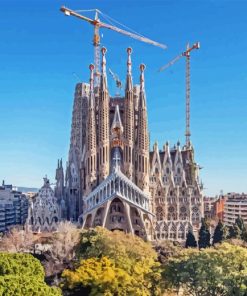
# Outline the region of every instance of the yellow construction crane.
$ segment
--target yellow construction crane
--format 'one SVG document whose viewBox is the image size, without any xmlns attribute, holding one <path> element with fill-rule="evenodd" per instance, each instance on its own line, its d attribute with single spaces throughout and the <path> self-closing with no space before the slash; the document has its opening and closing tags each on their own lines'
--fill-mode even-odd
<svg viewBox="0 0 247 296">
<path fill-rule="evenodd" d="M 66 15 L 69 16 L 74 16 L 80 19 L 88 22 L 92 25 L 94 26 L 94 35 L 93 39 L 94 51 L 95 76 L 95 85 L 98 86 L 99 84 L 100 70 L 99 72 L 100 66 L 100 37 L 99 30 L 100 28 L 104 28 L 109 29 L 138 40 L 147 43 L 157 46 L 163 49 L 165 49 L 168 47 L 166 45 L 159 43 L 143 36 L 136 33 L 134 33 L 124 30 L 112 25 L 110 25 L 100 21 L 99 17 L 99 13 L 106 16 L 106 15 L 101 12 L 101 11 L 97 9 L 93 10 L 95 11 L 95 17 L 96 18 L 92 19 L 80 14 L 77 12 L 66 7 L 62 6 L 60 10 Z M 111 20 L 113 20 L 112 17 Z"/>
<path fill-rule="evenodd" d="M 190 52 L 195 49 L 199 49 L 200 48 L 200 44 L 201 43 L 197 42 L 196 43 L 191 46 L 190 48 L 188 43 L 187 46 L 186 51 L 183 52 L 172 60 L 167 64 L 159 69 L 160 72 L 166 69 L 172 65 L 181 58 L 184 57 L 186 58 L 186 130 L 185 134 L 186 138 L 186 146 L 188 147 L 190 144 L 190 138 L 191 134 L 190 129 Z"/>
</svg>

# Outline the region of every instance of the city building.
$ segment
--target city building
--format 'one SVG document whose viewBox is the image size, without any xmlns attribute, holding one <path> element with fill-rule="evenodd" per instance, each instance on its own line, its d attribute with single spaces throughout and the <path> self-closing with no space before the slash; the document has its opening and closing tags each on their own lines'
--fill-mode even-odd
<svg viewBox="0 0 247 296">
<path fill-rule="evenodd" d="M 225 200 L 228 198 L 223 195 L 220 195 L 217 199 L 216 201 L 215 208 L 216 215 L 217 219 L 223 221 L 224 214 Z"/>
<path fill-rule="evenodd" d="M 30 201 L 28 223 L 30 227 L 33 232 L 47 232 L 56 231 L 58 223 L 60 219 L 60 208 L 58 204 L 57 199 L 54 195 L 54 191 L 52 189 L 50 185 L 49 178 L 48 180 L 45 176 L 43 185 L 36 196 Z"/>
<path fill-rule="evenodd" d="M 223 221 L 225 225 L 230 226 L 234 224 L 236 219 L 239 217 L 241 217 L 246 225 L 247 225 L 247 194 L 241 193 L 243 194 L 232 193 L 228 193 L 224 203 L 224 208 Z"/>
<path fill-rule="evenodd" d="M 216 219 L 216 211 L 217 197 L 204 197 L 203 202 L 204 200 L 204 217 L 209 220 L 214 219 Z"/>
<path fill-rule="evenodd" d="M 3 180 L 2 186 L 0 186 L 0 232 L 4 232 L 11 228 L 12 227 L 18 225 L 24 225 L 26 221 L 28 214 L 28 199 L 25 194 L 19 191 L 14 190 L 13 186 L 11 185 L 6 185 Z"/>
<path fill-rule="evenodd" d="M 194 149 L 190 141 L 183 147 L 178 143 L 171 148 L 167 141 L 163 146 L 163 150 L 159 150 L 158 143 L 154 144 L 153 148 L 150 152 L 146 96 L 144 74 L 145 66 L 140 64 L 140 83 L 134 86 L 132 76 L 131 48 L 127 48 L 127 71 L 124 97 L 110 97 L 108 87 L 106 69 L 106 49 L 102 48 L 102 63 L 100 79 L 100 86 L 94 86 L 94 72 L 93 65 L 90 66 L 90 83 L 80 83 L 76 85 L 73 109 L 69 155 L 65 171 L 65 183 L 61 161 L 59 162 L 56 172 L 56 197 L 65 203 L 64 218 L 74 221 L 80 220 L 84 228 L 100 225 L 112 230 L 116 229 L 136 234 L 149 239 L 167 239 L 184 241 L 189 228 L 197 232 L 203 213 L 203 203 L 202 186 L 199 180 L 199 166 L 194 159 Z"/>
</svg>

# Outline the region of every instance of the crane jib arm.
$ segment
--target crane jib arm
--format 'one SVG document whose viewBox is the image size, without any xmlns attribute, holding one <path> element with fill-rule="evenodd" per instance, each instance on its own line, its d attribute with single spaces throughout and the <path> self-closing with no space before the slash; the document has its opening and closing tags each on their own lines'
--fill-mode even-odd
<svg viewBox="0 0 247 296">
<path fill-rule="evenodd" d="M 62 6 L 60 10 L 66 15 L 70 16 L 71 15 L 86 21 L 95 26 L 109 29 L 117 32 L 130 37 L 137 40 L 154 45 L 163 49 L 166 49 L 167 47 L 166 45 L 159 43 L 143 36 L 138 35 L 124 30 L 114 26 L 101 22 L 98 20 L 94 20 L 80 14 L 79 14 L 76 12 L 63 6 Z"/>
<path fill-rule="evenodd" d="M 93 25 L 95 25 L 95 20 L 89 18 L 79 14 L 74 11 L 63 6 L 60 8 L 60 12 L 61 10 L 65 15 L 69 16 L 71 15 L 84 20 L 92 24 Z"/>
</svg>

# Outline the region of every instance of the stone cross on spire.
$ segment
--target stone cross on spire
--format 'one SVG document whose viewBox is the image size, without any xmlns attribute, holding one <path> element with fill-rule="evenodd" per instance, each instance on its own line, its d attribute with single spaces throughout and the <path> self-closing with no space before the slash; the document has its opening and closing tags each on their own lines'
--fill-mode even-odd
<svg viewBox="0 0 247 296">
<path fill-rule="evenodd" d="M 113 172 L 120 171 L 121 159 L 121 157 L 120 152 L 118 147 L 115 147 L 114 150 L 114 152 L 112 160 L 112 170 Z"/>
</svg>

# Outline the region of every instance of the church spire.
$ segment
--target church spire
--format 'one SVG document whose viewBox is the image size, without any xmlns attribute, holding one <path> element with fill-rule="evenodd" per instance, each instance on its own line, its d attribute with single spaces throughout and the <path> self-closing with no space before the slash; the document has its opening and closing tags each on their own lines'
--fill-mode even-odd
<svg viewBox="0 0 247 296">
<path fill-rule="evenodd" d="M 133 86 L 132 79 L 132 65 L 131 58 L 132 48 L 128 47 L 127 50 L 128 57 L 127 58 L 127 70 L 126 87 L 126 91 L 131 90 L 132 90 Z"/>
<path fill-rule="evenodd" d="M 106 67 L 106 57 L 105 57 L 107 50 L 105 47 L 102 47 L 101 51 L 102 55 L 102 69 L 101 82 L 101 86 L 102 90 L 108 89 L 107 88 L 107 82 Z"/>
<path fill-rule="evenodd" d="M 148 191 L 149 183 L 149 145 L 148 124 L 147 117 L 146 100 L 144 82 L 144 75 L 145 65 L 141 63 L 140 68 L 140 92 L 139 97 L 138 116 L 137 139 L 137 160 L 136 158 L 137 165 L 137 169 L 136 173 L 137 183 L 140 188 L 145 191 Z"/>
<path fill-rule="evenodd" d="M 141 74 L 140 75 L 140 90 L 141 92 L 145 92 L 144 77 L 144 71 L 146 67 L 144 64 L 141 64 L 140 67 Z"/>
<path fill-rule="evenodd" d="M 129 179 L 133 181 L 134 159 L 134 140 L 135 124 L 134 119 L 135 121 L 134 112 L 134 98 L 132 78 L 132 67 L 131 56 L 132 50 L 129 46 L 127 49 L 127 72 L 125 92 L 124 111 L 124 140 L 125 138 L 124 145 L 123 157 L 124 163 L 124 172 Z"/>
<path fill-rule="evenodd" d="M 140 92 L 139 107 L 140 105 L 143 106 L 141 107 L 146 109 L 146 103 L 145 88 L 144 71 L 146 67 L 144 64 L 141 64 L 140 67 Z"/>
<path fill-rule="evenodd" d="M 114 117 L 111 128 L 113 134 L 113 130 L 114 132 L 117 128 L 121 133 L 122 135 L 123 129 L 123 128 L 120 115 L 119 109 L 119 105 L 116 105 L 115 110 Z"/>
<path fill-rule="evenodd" d="M 96 129 L 95 114 L 94 93 L 94 85 L 93 87 L 94 79 L 93 80 L 94 72 L 94 65 L 92 64 L 91 63 L 89 67 L 90 71 L 90 91 L 89 95 L 88 114 L 87 121 L 86 142 L 86 168 L 87 172 L 86 179 L 86 194 L 88 194 L 93 188 L 95 184 L 96 178 Z"/>
<path fill-rule="evenodd" d="M 105 55 L 107 50 L 103 47 L 101 50 L 102 56 L 102 66 L 101 85 L 99 97 L 98 102 L 98 130 L 97 128 L 98 134 L 98 151 L 99 173 L 99 182 L 105 179 L 109 174 L 109 166 L 110 158 L 109 160 L 110 151 L 109 146 L 110 142 L 109 133 L 109 95 L 107 86 L 106 63 L 106 59 Z"/>
<path fill-rule="evenodd" d="M 114 118 L 111 127 L 111 143 L 112 153 L 111 153 L 113 156 L 111 160 L 111 171 L 114 172 L 119 171 L 121 166 L 121 159 L 120 148 L 122 151 L 123 145 L 122 139 L 123 133 L 123 128 L 120 115 L 119 109 L 119 105 L 116 105 L 115 109 Z"/>
</svg>

